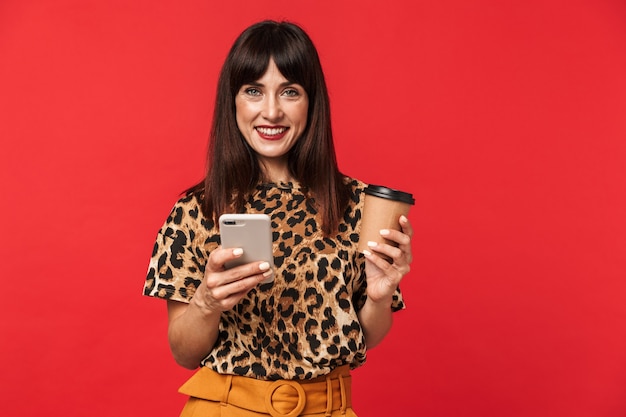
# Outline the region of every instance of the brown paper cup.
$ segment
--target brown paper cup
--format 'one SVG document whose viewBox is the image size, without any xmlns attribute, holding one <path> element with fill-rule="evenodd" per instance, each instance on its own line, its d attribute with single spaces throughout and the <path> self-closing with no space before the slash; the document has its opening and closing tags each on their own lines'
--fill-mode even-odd
<svg viewBox="0 0 626 417">
<path fill-rule="evenodd" d="M 369 185 L 364 189 L 365 197 L 362 215 L 361 226 L 361 230 L 357 250 L 361 252 L 368 249 L 367 241 L 373 241 L 379 243 L 385 243 L 396 246 L 395 242 L 384 239 L 380 234 L 380 229 L 389 229 L 400 230 L 399 219 L 401 215 L 407 216 L 411 206 L 415 204 L 412 194 L 382 186 L 374 185 Z"/>
</svg>

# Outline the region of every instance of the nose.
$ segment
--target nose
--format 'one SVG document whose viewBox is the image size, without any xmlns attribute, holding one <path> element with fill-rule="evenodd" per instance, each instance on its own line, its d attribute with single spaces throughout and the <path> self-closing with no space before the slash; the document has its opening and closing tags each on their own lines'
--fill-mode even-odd
<svg viewBox="0 0 626 417">
<path fill-rule="evenodd" d="M 280 101 L 278 98 L 272 95 L 268 95 L 264 103 L 262 115 L 266 120 L 271 121 L 276 121 L 282 118 L 283 114 Z"/>
</svg>

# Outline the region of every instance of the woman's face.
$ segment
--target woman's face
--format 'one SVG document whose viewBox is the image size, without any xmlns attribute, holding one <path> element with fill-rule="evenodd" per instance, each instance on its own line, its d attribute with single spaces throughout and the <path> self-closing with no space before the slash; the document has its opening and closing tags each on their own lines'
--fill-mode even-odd
<svg viewBox="0 0 626 417">
<path fill-rule="evenodd" d="M 279 71 L 273 60 L 270 60 L 268 68 L 261 78 L 252 83 L 243 85 L 239 90 L 235 98 L 237 126 L 247 142 L 257 154 L 260 161 L 266 169 L 283 168 L 287 165 L 287 153 L 293 146 L 306 128 L 308 108 L 308 95 L 301 85 L 289 82 Z"/>
</svg>

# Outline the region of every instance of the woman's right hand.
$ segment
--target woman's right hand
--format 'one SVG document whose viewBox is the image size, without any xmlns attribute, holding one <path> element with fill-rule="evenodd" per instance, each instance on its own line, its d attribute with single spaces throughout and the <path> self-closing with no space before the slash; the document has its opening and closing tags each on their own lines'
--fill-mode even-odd
<svg viewBox="0 0 626 417">
<path fill-rule="evenodd" d="M 270 265 L 266 262 L 253 262 L 226 270 L 224 266 L 225 262 L 239 257 L 244 253 L 239 249 L 227 249 L 219 248 L 211 252 L 206 264 L 204 279 L 196 290 L 189 304 L 172 300 L 168 300 L 168 337 L 172 353 L 177 363 L 186 368 L 191 369 L 197 368 L 204 357 L 211 351 L 218 337 L 220 317 L 222 312 L 232 309 L 248 292 L 273 273 Z"/>
<path fill-rule="evenodd" d="M 224 264 L 243 255 L 243 250 L 239 248 L 231 249 L 219 248 L 211 252 L 206 265 L 204 279 L 192 299 L 200 307 L 208 311 L 219 312 L 230 310 L 253 288 L 265 279 L 271 276 L 273 272 L 268 262 L 254 262 L 229 269 L 225 269 Z"/>
</svg>

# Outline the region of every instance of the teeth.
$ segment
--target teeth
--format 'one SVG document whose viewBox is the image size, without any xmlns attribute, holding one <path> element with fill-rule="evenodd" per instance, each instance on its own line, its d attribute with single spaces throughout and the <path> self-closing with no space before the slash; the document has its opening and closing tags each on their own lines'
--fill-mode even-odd
<svg viewBox="0 0 626 417">
<path fill-rule="evenodd" d="M 265 135 L 277 135 L 282 133 L 287 129 L 283 127 L 281 128 L 267 128 L 257 127 L 256 129 L 261 133 Z"/>
</svg>

